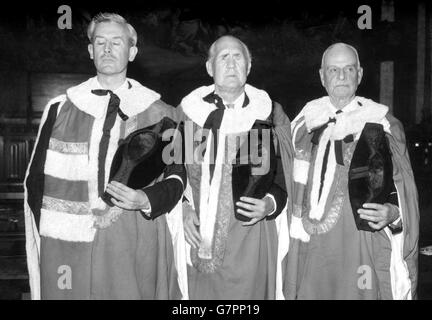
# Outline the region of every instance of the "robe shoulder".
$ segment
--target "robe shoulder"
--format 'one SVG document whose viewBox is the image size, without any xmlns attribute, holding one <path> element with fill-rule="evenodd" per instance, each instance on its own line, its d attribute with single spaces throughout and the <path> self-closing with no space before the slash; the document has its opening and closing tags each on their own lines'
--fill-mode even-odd
<svg viewBox="0 0 432 320">
<path fill-rule="evenodd" d="M 405 143 L 406 141 L 405 137 L 405 133 L 403 125 L 400 120 L 399 120 L 391 114 L 387 112 L 386 118 L 390 125 L 390 129 L 391 135 L 395 137 L 398 141 Z"/>
<path fill-rule="evenodd" d="M 179 118 L 179 110 L 176 108 L 164 102 L 163 100 L 159 99 L 152 103 L 146 111 L 149 114 L 153 117 L 157 117 L 162 118 L 166 116 L 177 122 L 178 122 Z"/>
<path fill-rule="evenodd" d="M 271 117 L 270 115 L 271 120 L 275 126 L 275 127 L 280 126 L 287 126 L 290 130 L 291 126 L 291 123 L 289 118 L 286 114 L 281 104 L 275 101 L 273 101 L 272 112 Z"/>
</svg>

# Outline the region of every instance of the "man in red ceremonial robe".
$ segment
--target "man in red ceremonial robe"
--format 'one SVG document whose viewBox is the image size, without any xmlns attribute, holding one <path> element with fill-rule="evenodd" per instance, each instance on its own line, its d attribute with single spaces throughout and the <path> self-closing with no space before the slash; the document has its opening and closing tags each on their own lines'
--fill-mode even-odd
<svg viewBox="0 0 432 320">
<path fill-rule="evenodd" d="M 294 182 L 294 206 L 290 228 L 291 243 L 286 261 L 284 279 L 284 294 L 286 299 L 412 299 L 416 297 L 419 216 L 417 192 L 405 142 L 402 124 L 391 114 L 386 106 L 355 95 L 363 74 L 357 51 L 347 44 L 338 43 L 329 47 L 323 54 L 320 76 L 328 95 L 309 102 L 294 120 L 292 128 L 295 157 L 293 170 Z M 362 135 L 372 126 L 381 128 L 390 150 L 385 156 L 391 156 L 390 169 L 378 163 L 376 172 L 372 167 L 358 168 L 354 172 L 350 166 L 352 160 L 368 150 L 361 146 Z M 386 186 L 390 191 L 381 203 L 365 202 L 357 208 L 353 208 L 356 194 L 362 196 L 352 185 L 357 173 L 365 169 L 368 175 L 372 190 L 375 182 L 381 182 L 382 172 L 389 171 L 390 184 Z M 357 221 L 363 221 L 364 228 L 357 227 Z M 371 179 L 375 173 L 378 180 Z M 378 146 L 368 145 L 375 150 Z"/>
<path fill-rule="evenodd" d="M 185 237 L 188 244 L 188 276 L 189 294 L 191 299 L 275 299 L 277 295 L 276 279 L 281 279 L 281 270 L 278 266 L 285 247 L 278 245 L 278 241 L 288 244 L 288 232 L 286 202 L 290 189 L 291 178 L 289 174 L 292 152 L 290 137 L 290 122 L 279 104 L 273 103 L 267 93 L 246 83 L 251 67 L 251 56 L 245 44 L 235 37 L 223 36 L 214 42 L 210 48 L 206 66 L 208 74 L 215 80 L 213 85 L 200 87 L 193 91 L 182 100 L 181 107 L 184 114 L 185 134 L 185 144 L 192 143 L 195 151 L 191 161 L 186 158 L 189 186 L 185 191 L 184 212 Z M 268 145 L 275 143 L 284 167 L 284 178 L 287 189 L 287 193 L 273 182 L 266 193 L 259 197 L 246 196 L 235 200 L 233 195 L 241 182 L 250 178 L 242 174 L 239 180 L 235 179 L 233 162 L 238 151 L 235 143 L 230 143 L 238 136 L 251 130 L 257 122 L 265 123 L 271 127 L 275 141 L 269 141 Z M 204 150 L 202 161 L 197 161 L 195 156 L 200 150 Z M 238 216 L 243 215 L 243 222 Z M 207 139 L 201 139 L 206 134 Z"/>
<path fill-rule="evenodd" d="M 167 222 L 176 211 L 181 216 L 181 197 L 187 180 L 184 165 L 169 165 L 160 177 L 142 189 L 135 189 L 115 181 L 108 183 L 111 165 L 119 143 L 134 131 L 156 124 L 165 117 L 177 120 L 176 109 L 160 100 L 159 94 L 126 77 L 128 62 L 133 61 L 137 53 L 137 35 L 135 30 L 122 16 L 105 12 L 94 17 L 88 27 L 89 53 L 96 67 L 97 76 L 67 90 L 66 94 L 58 97 L 49 102 L 43 114 L 37 139 L 25 180 L 25 203 L 26 247 L 32 299 L 177 299 L 187 296 L 187 292 L 181 289 L 181 279 L 176 269 L 172 233 L 177 239 L 182 237 L 182 230 L 171 230 Z M 105 191 L 111 196 L 114 206 L 110 206 L 102 200 Z"/>
</svg>

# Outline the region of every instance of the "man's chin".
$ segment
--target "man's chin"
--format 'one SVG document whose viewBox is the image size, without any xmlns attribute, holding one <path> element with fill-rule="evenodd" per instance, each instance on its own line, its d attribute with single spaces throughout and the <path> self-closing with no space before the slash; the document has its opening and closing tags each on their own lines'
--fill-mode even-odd
<svg viewBox="0 0 432 320">
<path fill-rule="evenodd" d="M 246 83 L 244 83 L 238 80 L 240 79 L 235 78 L 231 79 L 227 79 L 223 84 L 224 87 L 233 89 L 242 87 Z"/>
<path fill-rule="evenodd" d="M 349 97 L 353 95 L 353 93 L 351 89 L 347 87 L 341 87 L 343 86 L 339 87 L 338 87 L 333 90 L 333 95 L 336 97 L 340 98 Z"/>
<path fill-rule="evenodd" d="M 329 94 L 331 100 L 336 103 L 340 103 L 344 104 L 344 105 L 348 103 L 354 98 L 355 94 L 351 94 L 351 92 L 348 94 L 335 94 L 334 92 L 331 94 Z"/>
<path fill-rule="evenodd" d="M 108 65 L 102 65 L 97 68 L 97 72 L 109 75 L 107 74 L 114 74 L 118 72 L 114 66 Z"/>
</svg>

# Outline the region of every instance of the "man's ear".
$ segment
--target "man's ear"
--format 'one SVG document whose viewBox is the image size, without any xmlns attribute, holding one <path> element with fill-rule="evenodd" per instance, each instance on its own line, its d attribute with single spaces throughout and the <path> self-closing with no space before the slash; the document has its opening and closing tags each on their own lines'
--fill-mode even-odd
<svg viewBox="0 0 432 320">
<path fill-rule="evenodd" d="M 325 87 L 324 74 L 324 72 L 323 68 L 320 68 L 319 71 L 320 79 L 323 87 Z"/>
<path fill-rule="evenodd" d="M 211 78 L 212 76 L 213 78 L 213 68 L 212 64 L 210 60 L 209 59 L 206 63 L 206 66 L 207 72 Z"/>
<path fill-rule="evenodd" d="M 92 59 L 94 59 L 93 50 L 93 45 L 90 43 L 88 46 L 88 50 L 90 57 L 90 59 L 94 60 Z"/>
<path fill-rule="evenodd" d="M 360 84 L 363 76 L 363 68 L 360 67 L 358 71 L 357 70 L 358 74 L 358 84 Z"/>
<path fill-rule="evenodd" d="M 130 46 L 129 53 L 129 60 L 130 62 L 134 61 L 135 58 L 138 52 L 138 48 L 136 46 L 132 46 L 131 48 Z"/>
<path fill-rule="evenodd" d="M 247 68 L 247 77 L 249 75 L 251 68 L 251 62 L 249 62 Z"/>
</svg>

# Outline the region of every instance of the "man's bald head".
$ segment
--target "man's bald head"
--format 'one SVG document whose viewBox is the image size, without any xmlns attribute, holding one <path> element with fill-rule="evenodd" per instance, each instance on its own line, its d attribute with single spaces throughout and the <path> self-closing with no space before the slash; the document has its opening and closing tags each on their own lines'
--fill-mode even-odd
<svg viewBox="0 0 432 320">
<path fill-rule="evenodd" d="M 215 41 L 213 43 L 210 47 L 208 51 L 208 54 L 207 61 L 211 61 L 213 59 L 217 52 L 218 47 L 223 46 L 224 42 L 231 41 L 238 42 L 241 46 L 243 48 L 244 54 L 249 63 L 252 61 L 252 57 L 250 52 L 247 46 L 239 39 L 233 36 L 229 35 L 226 35 L 219 38 Z"/>
<path fill-rule="evenodd" d="M 336 53 L 340 53 L 341 51 L 345 51 L 348 55 L 350 51 L 355 57 L 357 64 L 357 68 L 361 67 L 358 53 L 356 49 L 352 46 L 344 43 L 335 43 L 326 49 L 322 56 L 321 67 L 322 69 L 326 63 L 326 60 L 327 56 L 332 55 Z"/>
<path fill-rule="evenodd" d="M 361 81 L 363 74 L 363 70 L 360 66 L 360 63 L 357 51 L 354 47 L 343 43 L 336 43 L 328 48 L 324 53 L 322 57 L 322 65 L 319 71 L 322 84 L 325 88 L 329 96 L 332 103 L 336 108 L 341 109 L 349 103 L 355 96 L 357 88 Z"/>
<path fill-rule="evenodd" d="M 228 99 L 228 95 L 236 96 L 243 92 L 246 81 L 251 68 L 251 59 L 249 51 L 246 45 L 238 39 L 232 36 L 222 36 L 213 43 L 209 50 L 209 54 L 206 66 L 208 74 L 213 78 L 215 86 L 215 92 L 221 95 L 227 94 L 225 98 Z"/>
</svg>

